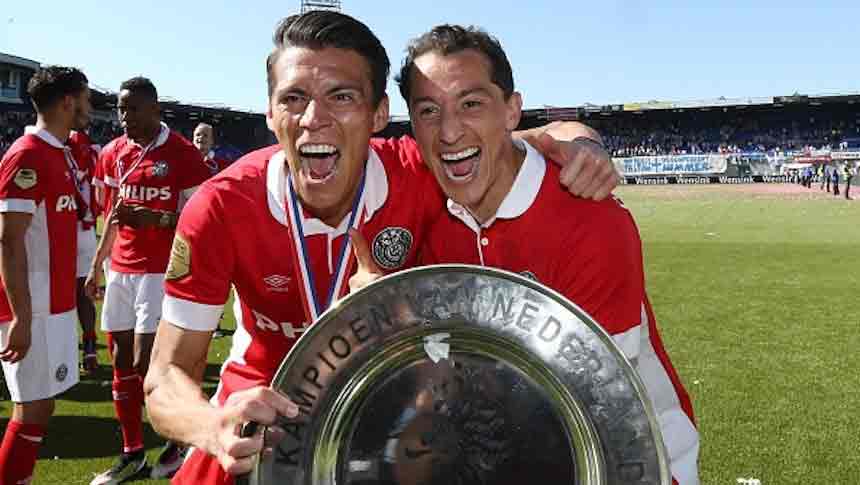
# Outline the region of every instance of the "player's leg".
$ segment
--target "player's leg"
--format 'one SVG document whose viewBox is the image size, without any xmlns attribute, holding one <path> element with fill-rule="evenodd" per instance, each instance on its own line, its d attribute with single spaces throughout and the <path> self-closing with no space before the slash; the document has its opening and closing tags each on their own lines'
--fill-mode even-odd
<svg viewBox="0 0 860 485">
<path fill-rule="evenodd" d="M 137 295 L 135 308 L 136 316 L 134 365 L 142 379 L 147 374 L 156 331 L 161 318 L 161 310 L 164 297 L 164 274 L 147 274 L 142 276 Z M 171 477 L 181 465 L 187 449 L 176 443 L 167 441 L 152 467 L 151 478 L 161 479 Z"/>
<path fill-rule="evenodd" d="M 13 364 L 3 362 L 3 371 L 13 404 L 12 417 L 6 428 L 0 448 L 0 483 L 7 484 L 30 483 L 41 443 L 47 432 L 48 423 L 54 411 L 54 397 L 68 389 L 78 382 L 78 363 L 77 334 L 74 312 L 70 312 L 61 315 L 34 317 L 31 324 L 31 346 L 25 358 Z M 0 325 L 0 339 L 5 340 L 8 325 Z"/>
<path fill-rule="evenodd" d="M 84 283 L 95 253 L 97 243 L 94 229 L 79 229 L 78 236 L 77 275 L 77 313 L 81 328 L 83 358 L 82 362 L 83 370 L 87 372 L 94 372 L 98 366 L 98 360 L 96 351 L 95 306 L 93 302 L 86 294 L 84 290 Z"/>
<path fill-rule="evenodd" d="M 82 352 L 83 356 L 82 363 L 83 370 L 87 372 L 93 372 L 98 368 L 97 345 L 97 337 L 95 329 L 95 306 L 92 301 L 86 294 L 84 290 L 84 286 L 85 278 L 77 278 L 77 313 L 81 328 L 82 340 Z"/>
<path fill-rule="evenodd" d="M 119 483 L 138 473 L 146 464 L 143 436 L 142 416 L 143 406 L 142 378 L 138 374 L 134 364 L 135 348 L 134 330 L 136 322 L 134 306 L 140 275 L 119 273 L 112 270 L 108 275 L 102 314 L 102 330 L 109 333 L 112 346 L 113 381 L 112 386 L 115 412 L 121 428 L 123 443 L 122 452 L 111 468 L 100 474 L 91 481 L 91 485 L 103 485 Z"/>
<path fill-rule="evenodd" d="M 12 415 L 5 432 L 0 450 L 0 483 L 6 484 L 29 483 L 32 478 L 40 446 L 47 430 L 48 422 L 54 410 L 54 399 L 46 399 L 21 403 L 14 403 Z"/>
</svg>

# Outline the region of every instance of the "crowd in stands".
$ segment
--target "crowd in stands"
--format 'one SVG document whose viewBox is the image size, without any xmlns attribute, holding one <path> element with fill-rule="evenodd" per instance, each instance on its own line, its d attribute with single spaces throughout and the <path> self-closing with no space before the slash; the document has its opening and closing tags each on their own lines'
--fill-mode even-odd
<svg viewBox="0 0 860 485">
<path fill-rule="evenodd" d="M 837 117 L 817 119 L 803 116 L 772 118 L 765 116 L 740 116 L 699 117 L 674 114 L 674 116 L 647 117 L 641 116 L 583 120 L 601 133 L 610 152 L 614 157 L 724 153 L 806 151 L 820 149 L 847 149 L 850 141 L 855 150 L 860 144 L 860 121 L 844 117 Z M 23 131 L 25 126 L 34 122 L 34 113 L 0 112 L 0 157 Z M 88 133 L 95 143 L 103 145 L 123 132 L 117 122 L 94 119 Z M 232 160 L 246 151 L 245 147 L 233 147 L 229 136 L 222 136 L 221 156 Z M 196 122 L 188 125 L 184 131 L 180 125 L 175 127 L 188 137 Z"/>
<path fill-rule="evenodd" d="M 24 128 L 35 123 L 35 113 L 9 111 L 7 112 L 0 112 L 0 158 L 4 154 L 14 141 L 24 133 Z M 118 122 L 92 119 L 88 133 L 93 142 L 100 145 L 104 145 L 114 138 L 122 134 L 122 129 Z"/>
<path fill-rule="evenodd" d="M 822 149 L 843 149 L 849 144 L 845 141 L 860 137 L 860 126 L 854 120 L 836 119 L 825 120 L 803 119 L 770 120 L 766 119 L 737 117 L 732 119 L 705 121 L 693 119 L 644 120 L 640 118 L 607 120 L 591 123 L 602 135 L 613 157 L 636 156 L 755 152 L 783 152 Z"/>
</svg>

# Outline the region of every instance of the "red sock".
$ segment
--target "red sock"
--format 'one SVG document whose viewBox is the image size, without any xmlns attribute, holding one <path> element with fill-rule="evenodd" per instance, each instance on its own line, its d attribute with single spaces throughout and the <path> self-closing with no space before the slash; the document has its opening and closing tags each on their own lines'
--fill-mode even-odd
<svg viewBox="0 0 860 485">
<path fill-rule="evenodd" d="M 134 369 L 115 369 L 112 386 L 115 411 L 119 421 L 123 437 L 123 451 L 127 453 L 143 449 L 143 433 L 142 416 L 143 396 L 142 383 L 140 378 Z"/>
<path fill-rule="evenodd" d="M 25 424 L 11 419 L 8 423 L 0 450 L 0 483 L 11 485 L 30 483 L 37 458 L 40 445 L 45 433 L 45 428 L 37 424 Z"/>
<path fill-rule="evenodd" d="M 113 358 L 113 344 L 114 344 L 113 340 L 112 335 L 110 332 L 106 332 L 106 342 L 108 350 L 108 354 L 111 359 Z"/>
</svg>

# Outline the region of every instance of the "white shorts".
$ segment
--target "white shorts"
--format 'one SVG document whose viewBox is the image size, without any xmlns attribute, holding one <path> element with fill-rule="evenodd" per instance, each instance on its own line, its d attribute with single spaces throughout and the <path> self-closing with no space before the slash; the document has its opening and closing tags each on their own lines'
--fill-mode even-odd
<svg viewBox="0 0 860 485">
<path fill-rule="evenodd" d="M 108 332 L 114 332 L 132 330 L 139 334 L 146 334 L 155 333 L 161 316 L 162 304 L 164 297 L 164 273 L 131 274 L 114 271 L 110 271 L 106 276 L 106 286 L 101 316 L 101 330 Z"/>
<path fill-rule="evenodd" d="M 78 236 L 77 265 L 77 278 L 84 278 L 88 275 L 90 267 L 94 259 L 97 245 L 96 235 L 94 229 L 82 230 L 79 225 Z"/>
<path fill-rule="evenodd" d="M 2 362 L 3 371 L 12 402 L 21 403 L 51 398 L 67 390 L 79 382 L 79 371 L 77 320 L 76 310 L 72 310 L 61 314 L 34 316 L 31 325 L 31 345 L 24 359 L 15 363 Z M 9 326 L 6 322 L 0 325 L 0 341 L 4 348 L 8 338 Z"/>
</svg>

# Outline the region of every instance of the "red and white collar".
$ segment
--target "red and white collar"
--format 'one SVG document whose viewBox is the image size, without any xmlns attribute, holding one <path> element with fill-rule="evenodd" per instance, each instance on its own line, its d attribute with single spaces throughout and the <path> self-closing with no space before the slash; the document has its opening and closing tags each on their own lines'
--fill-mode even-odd
<svg viewBox="0 0 860 485">
<path fill-rule="evenodd" d="M 519 140 L 513 140 L 519 147 L 526 150 L 526 157 L 512 185 L 510 190 L 501 203 L 495 215 L 483 224 L 479 223 L 466 208 L 449 199 L 447 201 L 447 206 L 450 213 L 462 221 L 475 232 L 480 232 L 481 227 L 488 228 L 498 219 L 512 219 L 520 216 L 533 204 L 537 197 L 546 172 L 546 162 L 543 156 L 526 142 Z"/>
<path fill-rule="evenodd" d="M 164 122 L 160 122 L 160 129 L 158 134 L 154 142 L 149 149 L 152 150 L 157 148 L 161 146 L 166 142 L 168 138 L 170 133 L 170 129 Z M 129 139 L 129 142 L 133 145 L 140 147 L 143 146 Z"/>
<path fill-rule="evenodd" d="M 25 134 L 30 134 L 34 135 L 38 137 L 50 145 L 56 148 L 62 149 L 66 148 L 65 144 L 62 142 L 51 133 L 47 130 L 43 128 L 40 129 L 33 125 L 25 126 Z"/>
<path fill-rule="evenodd" d="M 287 164 L 283 150 L 279 150 L 268 160 L 266 182 L 268 207 L 273 217 L 283 225 L 287 226 L 286 203 Z M 382 207 L 388 196 L 388 182 L 385 168 L 376 152 L 369 148 L 366 167 L 365 188 L 365 221 L 370 220 L 373 214 Z M 327 234 L 331 237 L 336 237 L 346 232 L 349 220 L 348 213 L 336 227 L 329 226 L 319 219 L 303 217 L 302 228 L 305 236 L 320 234 Z"/>
</svg>

